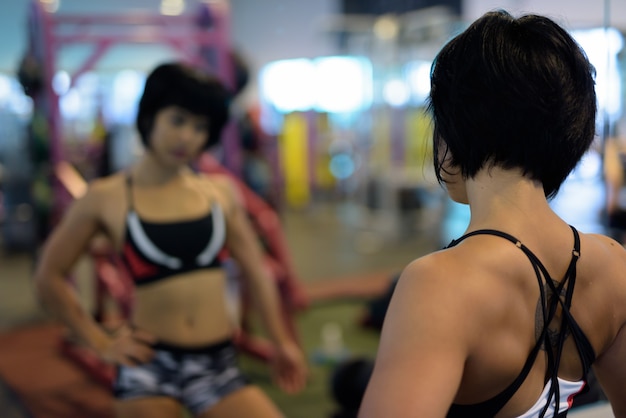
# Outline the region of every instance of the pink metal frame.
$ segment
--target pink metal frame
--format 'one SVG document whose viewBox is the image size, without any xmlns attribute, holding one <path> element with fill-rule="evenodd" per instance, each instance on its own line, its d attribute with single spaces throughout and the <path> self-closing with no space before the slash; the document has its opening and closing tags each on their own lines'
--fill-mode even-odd
<svg viewBox="0 0 626 418">
<path fill-rule="evenodd" d="M 59 106 L 59 98 L 52 87 L 52 79 L 57 69 L 57 52 L 65 47 L 76 44 L 92 44 L 94 48 L 91 54 L 74 73 L 71 78 L 73 80 L 93 68 L 109 49 L 120 44 L 163 44 L 171 47 L 181 60 L 213 72 L 228 85 L 233 87 L 234 79 L 229 52 L 230 39 L 229 8 L 227 1 L 201 6 L 207 8 L 196 15 L 164 16 L 145 13 L 135 13 L 120 15 L 99 15 L 95 16 L 54 14 L 46 12 L 39 0 L 32 0 L 29 19 L 31 39 L 30 44 L 42 65 L 44 88 L 43 96 L 37 99 L 43 100 L 48 118 L 51 162 L 55 166 L 64 159 L 61 135 L 61 118 Z M 226 164 L 234 173 L 239 173 L 240 158 L 233 127 L 229 126 L 225 131 L 224 141 Z M 205 58 L 200 53 L 200 46 L 213 47 L 217 58 L 216 68 L 209 68 Z M 54 184 L 55 200 L 54 205 L 56 209 L 62 210 L 62 187 L 58 184 Z M 211 24 L 208 28 L 198 24 L 198 19 L 205 14 L 210 14 Z"/>
</svg>

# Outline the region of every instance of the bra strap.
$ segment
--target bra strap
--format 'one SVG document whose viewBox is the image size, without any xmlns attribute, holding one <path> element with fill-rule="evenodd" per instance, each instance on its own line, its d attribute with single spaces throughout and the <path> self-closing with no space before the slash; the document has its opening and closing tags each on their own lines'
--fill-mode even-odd
<svg viewBox="0 0 626 418">
<path fill-rule="evenodd" d="M 126 178 L 126 190 L 128 205 L 128 210 L 130 211 L 134 211 L 134 204 L 132 190 L 132 185 L 133 183 L 132 179 L 132 175 L 129 171 L 125 176 Z"/>
<path fill-rule="evenodd" d="M 595 357 L 593 349 L 569 312 L 576 278 L 576 263 L 580 255 L 580 238 L 577 230 L 570 225 L 574 238 L 574 247 L 572 251 L 572 257 L 565 276 L 558 286 L 554 285 L 550 275 L 535 254 L 513 236 L 498 230 L 488 229 L 477 230 L 466 234 L 450 243 L 447 248 L 454 246 L 469 237 L 477 235 L 492 235 L 501 237 L 513 243 L 525 253 L 529 259 L 538 279 L 539 285 L 544 322 L 541 333 L 520 374 L 504 391 L 490 401 L 496 403 L 500 409 L 507 403 L 524 381 L 531 369 L 541 347 L 545 345 L 548 365 L 546 378 L 552 382 L 548 401 L 539 416 L 543 417 L 546 413 L 554 398 L 558 402 L 560 395 L 558 380 L 558 371 L 567 330 L 571 330 L 582 364 L 584 380 L 586 380 L 588 370 Z M 561 327 L 556 341 L 552 341 L 547 330 L 555 315 L 560 304 L 562 311 Z M 542 282 L 542 276 L 552 294 L 547 302 Z M 564 301 L 560 296 L 566 285 Z M 553 343 L 556 343 L 556 353 L 552 351 Z"/>
</svg>

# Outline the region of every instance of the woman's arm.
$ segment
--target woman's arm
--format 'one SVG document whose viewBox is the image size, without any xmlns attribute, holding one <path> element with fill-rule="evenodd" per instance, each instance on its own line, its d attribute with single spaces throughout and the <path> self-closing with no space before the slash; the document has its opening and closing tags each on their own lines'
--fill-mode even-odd
<svg viewBox="0 0 626 418">
<path fill-rule="evenodd" d="M 464 309 L 449 277 L 443 277 L 444 273 L 449 274 L 442 265 L 427 258 L 416 260 L 405 269 L 397 285 L 385 319 L 374 370 L 359 411 L 359 418 L 410 417 L 422 417 L 437 418 L 446 416 L 460 384 L 468 351 L 467 327 L 464 319 Z"/>
<path fill-rule="evenodd" d="M 58 226 L 54 230 L 44 245 L 41 257 L 37 265 L 35 276 L 36 291 L 45 309 L 66 326 L 83 342 L 108 361 L 129 364 L 133 363 L 132 359 L 139 362 L 147 360 L 152 353 L 144 344 L 128 344 L 127 340 L 132 339 L 150 341 L 150 337 L 135 333 L 124 332 L 113 338 L 99 326 L 92 316 L 85 309 L 79 301 L 76 293 L 67 280 L 77 260 L 88 248 L 90 241 L 100 230 L 100 197 L 98 191 L 90 190 L 84 196 L 73 203 Z M 125 348 L 121 353 L 118 347 L 120 340 Z"/>
<path fill-rule="evenodd" d="M 609 334 L 606 348 L 600 348 L 598 355 L 593 367 L 597 379 L 611 404 L 615 418 L 626 418 L 626 270 L 626 251 L 621 244 L 606 236 L 594 234 L 595 237 L 604 243 L 603 248 L 607 250 L 603 255 L 604 265 L 609 267 L 600 273 L 609 278 L 606 282 L 606 289 L 598 299 L 606 308 L 613 318 L 607 318 L 602 324 L 598 324 L 597 329 L 604 330 Z"/>
<path fill-rule="evenodd" d="M 209 153 L 203 153 L 200 162 L 200 170 L 208 174 L 217 174 L 228 177 L 232 185 L 236 186 L 244 210 L 249 216 L 254 231 L 265 243 L 268 247 L 268 253 L 263 254 L 264 260 L 272 262 L 272 266 L 281 271 L 281 280 L 285 281 L 287 291 L 290 300 L 286 301 L 293 307 L 298 309 L 307 306 L 308 302 L 304 289 L 299 282 L 297 273 L 287 246 L 286 239 L 280 225 L 280 221 L 275 211 L 260 197 L 238 178 L 224 167 Z"/>
<path fill-rule="evenodd" d="M 220 188 L 229 198 L 229 207 L 226 214 L 227 224 L 227 246 L 229 251 L 238 264 L 242 271 L 242 278 L 246 284 L 255 306 L 258 310 L 263 324 L 270 338 L 275 344 L 278 358 L 275 364 L 279 386 L 291 392 L 301 389 L 304 384 L 306 376 L 306 366 L 300 350 L 289 333 L 280 309 L 281 303 L 275 282 L 270 275 L 263 259 L 260 243 L 241 204 L 240 198 L 236 192 L 236 187 L 225 176 L 219 179 Z"/>
<path fill-rule="evenodd" d="M 626 418 L 626 324 L 624 324 L 620 330 L 617 336 L 609 349 L 598 358 L 594 364 L 594 371 L 599 383 L 611 404 L 615 418 Z"/>
</svg>

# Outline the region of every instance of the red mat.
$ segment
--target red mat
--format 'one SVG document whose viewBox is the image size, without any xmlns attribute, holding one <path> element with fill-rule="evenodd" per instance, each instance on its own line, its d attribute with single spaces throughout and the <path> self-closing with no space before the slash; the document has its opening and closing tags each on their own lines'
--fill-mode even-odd
<svg viewBox="0 0 626 418">
<path fill-rule="evenodd" d="M 61 346 L 63 331 L 60 326 L 46 324 L 19 329 L 0 335 L 0 379 L 18 395 L 23 405 L 34 418 L 113 418 L 113 399 L 109 391 L 100 383 L 94 379 L 82 368 L 62 353 Z"/>
</svg>

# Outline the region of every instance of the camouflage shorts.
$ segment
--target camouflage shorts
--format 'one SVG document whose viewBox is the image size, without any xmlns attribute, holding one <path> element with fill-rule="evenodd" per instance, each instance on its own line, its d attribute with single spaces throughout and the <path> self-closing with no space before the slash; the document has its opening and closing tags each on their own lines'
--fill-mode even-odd
<svg viewBox="0 0 626 418">
<path fill-rule="evenodd" d="M 189 349 L 157 342 L 153 347 L 155 355 L 151 361 L 134 367 L 119 365 L 113 387 L 114 395 L 119 401 L 144 397 L 156 397 L 165 396 L 175 398 L 196 415 L 209 409 L 227 395 L 247 385 L 248 381 L 237 366 L 237 352 L 231 341 L 228 341 L 206 347 Z"/>
</svg>

